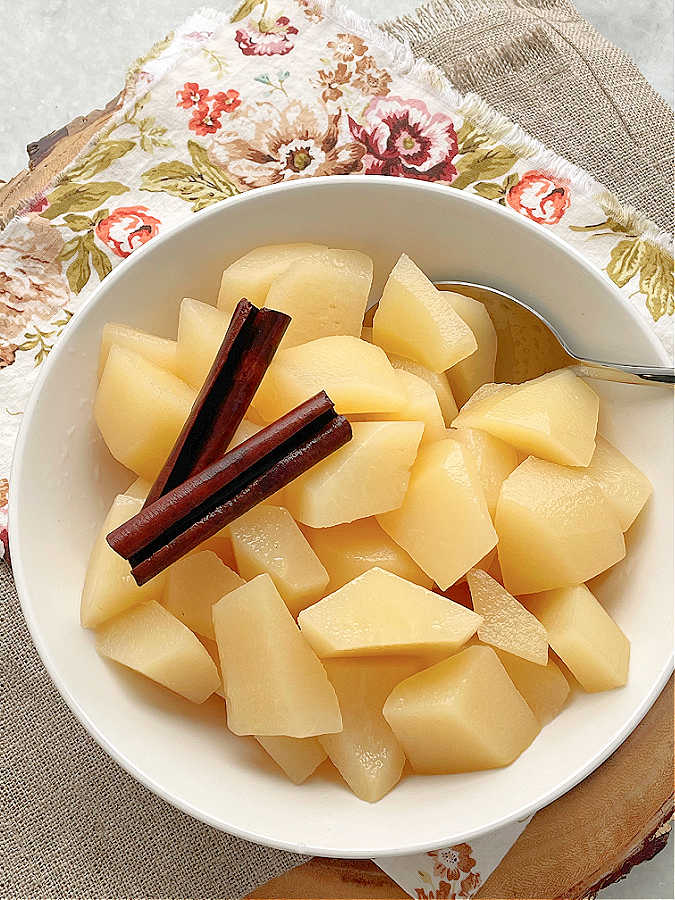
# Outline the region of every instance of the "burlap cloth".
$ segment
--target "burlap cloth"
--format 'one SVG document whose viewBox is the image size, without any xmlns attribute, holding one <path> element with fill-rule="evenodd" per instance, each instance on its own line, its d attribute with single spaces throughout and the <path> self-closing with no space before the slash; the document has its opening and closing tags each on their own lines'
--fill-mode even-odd
<svg viewBox="0 0 675 900">
<path fill-rule="evenodd" d="M 302 861 L 301 857 L 253 845 L 219 832 L 179 812 L 135 782 L 106 755 L 76 721 L 47 676 L 22 618 L 8 563 L 0 563 L 3 662 L 2 745 L 3 772 L 0 781 L 4 825 L 0 842 L 3 897 L 96 897 L 197 898 L 238 897 Z M 566 0 L 445 0 L 423 8 L 414 15 L 382 26 L 392 35 L 409 39 L 415 51 L 443 68 L 459 90 L 475 92 L 550 147 L 575 162 L 667 230 L 672 224 L 673 122 L 671 109 L 646 81 L 625 54 L 602 38 Z"/>
</svg>

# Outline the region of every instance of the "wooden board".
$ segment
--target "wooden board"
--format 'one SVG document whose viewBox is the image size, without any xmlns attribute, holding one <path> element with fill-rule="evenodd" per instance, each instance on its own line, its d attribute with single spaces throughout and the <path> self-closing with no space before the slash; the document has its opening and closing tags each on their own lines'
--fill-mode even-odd
<svg viewBox="0 0 675 900">
<path fill-rule="evenodd" d="M 639 727 L 605 764 L 569 793 L 538 813 L 499 866 L 478 892 L 477 898 L 584 898 L 624 876 L 633 866 L 655 855 L 666 843 L 673 813 L 674 724 L 673 677 Z M 250 898 L 345 898 L 402 898 L 408 895 L 371 862 L 360 860 L 315 859 L 253 891 Z M 29 167 L 0 189 L 0 224 L 55 177 L 107 120 L 119 103 L 119 95 L 102 110 L 94 111 L 29 146 Z"/>
</svg>

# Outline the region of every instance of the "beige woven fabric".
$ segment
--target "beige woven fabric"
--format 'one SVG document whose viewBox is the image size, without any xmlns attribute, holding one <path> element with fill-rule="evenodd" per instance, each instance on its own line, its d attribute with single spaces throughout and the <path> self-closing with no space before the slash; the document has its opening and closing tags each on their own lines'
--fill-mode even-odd
<svg viewBox="0 0 675 900">
<path fill-rule="evenodd" d="M 251 845 L 196 822 L 160 800 L 120 770 L 81 728 L 49 680 L 24 624 L 7 563 L 0 563 L 0 602 L 2 606 L 3 687 L 0 795 L 4 828 L 0 834 L 0 895 L 7 897 L 94 897 L 197 898 L 236 897 L 301 862 L 301 857 Z M 390 34 L 411 39 L 414 51 L 442 67 L 460 90 L 476 92 L 547 145 L 590 171 L 595 177 L 667 228 L 672 218 L 672 113 L 623 53 L 605 42 L 565 0 L 449 0 L 420 10 L 418 16 L 387 25 Z"/>
<path fill-rule="evenodd" d="M 434 0 L 414 14 L 383 26 L 391 35 L 409 40 L 416 55 L 422 56 L 442 68 L 459 92 L 474 92 L 553 150 L 590 172 L 596 179 L 615 192 L 624 203 L 632 204 L 663 228 L 671 231 L 673 222 L 673 116 L 671 108 L 648 83 L 626 54 L 603 38 L 576 10 L 568 0 Z"/>
</svg>

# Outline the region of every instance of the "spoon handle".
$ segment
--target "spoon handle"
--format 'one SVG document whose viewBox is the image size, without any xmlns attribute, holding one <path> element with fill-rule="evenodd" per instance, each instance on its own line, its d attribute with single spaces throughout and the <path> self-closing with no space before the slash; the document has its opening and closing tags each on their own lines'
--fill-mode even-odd
<svg viewBox="0 0 675 900">
<path fill-rule="evenodd" d="M 627 364 L 612 364 L 594 360 L 579 360 L 579 364 L 571 367 L 578 375 L 615 382 L 635 384 L 654 384 L 675 386 L 675 369 L 667 367 L 631 365 Z"/>
</svg>

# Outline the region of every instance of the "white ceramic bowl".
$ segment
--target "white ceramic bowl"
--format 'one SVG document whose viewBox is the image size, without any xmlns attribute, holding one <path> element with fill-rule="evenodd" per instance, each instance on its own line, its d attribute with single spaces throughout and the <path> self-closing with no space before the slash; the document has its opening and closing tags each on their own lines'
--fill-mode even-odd
<svg viewBox="0 0 675 900">
<path fill-rule="evenodd" d="M 114 493 L 127 488 L 133 477 L 112 460 L 95 428 L 92 413 L 100 332 L 106 320 L 115 320 L 175 337 L 179 302 L 185 295 L 215 302 L 222 267 L 255 245 L 310 239 L 369 252 L 376 263 L 376 290 L 402 250 L 408 253 L 432 278 L 484 282 L 532 302 L 548 313 L 583 355 L 627 362 L 665 363 L 662 348 L 606 278 L 544 228 L 484 200 L 451 189 L 408 180 L 355 176 L 301 181 L 255 191 L 213 207 L 153 240 L 107 278 L 87 307 L 77 315 L 45 365 L 26 412 L 15 456 L 10 501 L 13 567 L 23 608 L 34 640 L 59 691 L 94 738 L 133 776 L 180 809 L 221 829 L 258 842 L 305 853 L 351 857 L 407 853 L 456 843 L 534 812 L 573 786 L 606 758 L 633 729 L 655 699 L 672 669 L 672 394 L 668 390 L 596 384 L 603 398 L 601 430 L 647 473 L 655 487 L 654 497 L 629 536 L 629 556 L 597 582 L 597 593 L 632 642 L 630 681 L 624 689 L 598 694 L 578 694 L 513 765 L 499 770 L 440 777 L 409 777 L 375 806 L 357 800 L 336 778 L 315 777 L 299 788 L 287 781 L 252 740 L 237 739 L 225 730 L 220 699 L 197 707 L 97 656 L 92 635 L 78 626 L 79 598 L 90 547 Z"/>
</svg>

